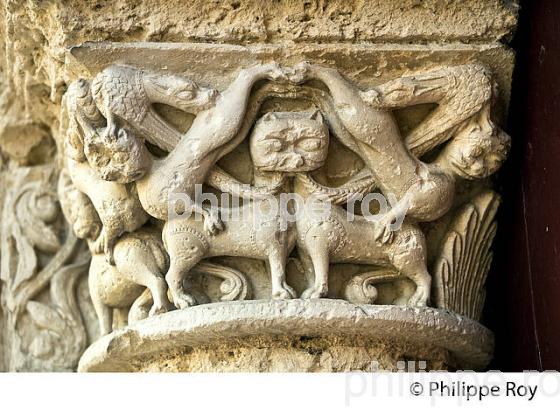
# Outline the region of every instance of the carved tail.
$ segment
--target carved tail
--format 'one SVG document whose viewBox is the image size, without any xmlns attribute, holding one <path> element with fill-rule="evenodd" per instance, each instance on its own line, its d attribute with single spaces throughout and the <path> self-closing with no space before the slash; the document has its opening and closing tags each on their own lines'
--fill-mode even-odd
<svg viewBox="0 0 560 410">
<path fill-rule="evenodd" d="M 329 187 L 320 184 L 316 181 L 308 174 L 298 174 L 296 177 L 296 182 L 304 191 L 306 195 L 314 195 L 318 196 L 324 200 L 333 204 L 338 205 L 346 203 L 354 198 L 358 198 L 370 192 L 375 187 L 375 179 L 368 168 L 364 168 L 348 181 L 339 187 Z"/>
<path fill-rule="evenodd" d="M 203 261 L 196 265 L 193 271 L 204 274 L 207 274 L 222 279 L 223 281 L 220 287 L 220 291 L 222 292 L 221 300 L 223 301 L 244 300 L 250 297 L 250 289 L 245 275 L 239 271 L 233 268 L 209 262 Z"/>
</svg>

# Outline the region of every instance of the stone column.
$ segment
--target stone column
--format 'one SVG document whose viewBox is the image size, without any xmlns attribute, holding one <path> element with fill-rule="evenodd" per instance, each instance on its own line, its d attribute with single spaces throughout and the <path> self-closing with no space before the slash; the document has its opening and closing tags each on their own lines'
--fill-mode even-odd
<svg viewBox="0 0 560 410">
<path fill-rule="evenodd" d="M 484 369 L 493 353 L 493 334 L 480 323 L 499 198 L 489 178 L 506 158 L 510 139 L 500 128 L 507 114 L 514 54 L 507 46 L 517 22 L 517 1 L 471 0 L 449 4 L 437 1 L 278 1 L 265 5 L 260 0 L 202 1 L 85 2 L 81 1 L 16 2 L 0 1 L 3 18 L 0 24 L 0 76 L 1 256 L 0 371 L 326 371 L 400 369 L 403 362 L 415 361 L 415 369 Z M 265 200 L 296 193 L 308 198 L 316 195 L 330 213 L 324 221 L 312 212 L 294 222 L 269 213 L 263 220 L 230 218 L 236 207 L 224 199 L 243 197 L 252 216 L 266 208 Z M 197 183 L 205 193 L 221 196 L 220 209 L 194 207 L 192 219 L 169 220 L 170 194 L 194 194 Z M 368 193 L 384 194 L 388 207 L 379 206 L 362 206 Z M 385 216 L 367 220 L 361 215 L 386 210 Z M 295 202 L 288 206 L 291 213 L 309 209 Z M 357 211 L 356 220 L 347 220 L 346 212 Z"/>
</svg>

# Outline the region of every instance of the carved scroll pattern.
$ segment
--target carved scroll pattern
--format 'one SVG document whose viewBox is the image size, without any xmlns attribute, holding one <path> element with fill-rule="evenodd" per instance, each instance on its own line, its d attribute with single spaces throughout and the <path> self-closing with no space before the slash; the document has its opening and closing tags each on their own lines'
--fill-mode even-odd
<svg viewBox="0 0 560 410">
<path fill-rule="evenodd" d="M 79 281 L 87 271 L 90 255 L 70 230 L 66 229 L 61 217 L 53 184 L 55 172 L 53 167 L 20 168 L 11 172 L 2 213 L 2 263 L 1 267 L 2 307 L 7 324 L 7 332 L 4 336 L 6 348 L 10 350 L 8 368 L 12 371 L 23 371 L 32 369 L 36 371 L 65 371 L 74 370 L 80 356 L 87 345 L 87 334 L 76 295 L 76 288 Z"/>
</svg>

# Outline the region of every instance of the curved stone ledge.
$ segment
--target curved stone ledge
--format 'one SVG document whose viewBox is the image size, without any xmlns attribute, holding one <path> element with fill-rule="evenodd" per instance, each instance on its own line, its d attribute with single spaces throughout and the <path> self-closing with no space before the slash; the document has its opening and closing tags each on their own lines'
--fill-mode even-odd
<svg viewBox="0 0 560 410">
<path fill-rule="evenodd" d="M 410 350 L 416 353 L 412 356 L 405 354 L 410 360 L 423 360 L 435 357 L 433 352 L 443 353 L 446 358 L 442 368 L 482 369 L 489 363 L 493 349 L 493 335 L 487 328 L 472 320 L 445 311 L 429 308 L 418 309 L 398 306 L 358 305 L 339 300 L 324 300 L 258 301 L 228 302 L 202 305 L 184 310 L 175 311 L 147 319 L 103 337 L 89 347 L 80 360 L 79 371 L 125 371 L 194 369 L 190 366 L 169 365 L 169 358 L 174 357 L 173 361 L 189 360 L 187 352 L 197 348 L 228 346 L 230 356 L 236 356 L 236 348 L 244 342 L 245 348 L 250 347 L 255 338 L 286 340 L 304 337 L 321 338 L 342 347 L 349 341 L 372 344 L 377 341 L 393 347 L 402 352 Z M 365 366 L 356 364 L 342 367 L 338 370 L 357 370 Z M 228 369 L 222 365 L 213 368 L 203 367 L 193 368 L 206 371 Z M 293 364 L 288 370 L 302 371 L 310 369 Z M 263 370 L 287 369 L 271 366 Z M 353 354 L 347 348 L 342 354 Z M 368 360 L 377 360 L 374 353 Z M 244 371 L 237 362 L 236 368 Z M 275 345 L 267 342 L 272 350 Z M 255 370 L 250 367 L 245 370 Z"/>
</svg>

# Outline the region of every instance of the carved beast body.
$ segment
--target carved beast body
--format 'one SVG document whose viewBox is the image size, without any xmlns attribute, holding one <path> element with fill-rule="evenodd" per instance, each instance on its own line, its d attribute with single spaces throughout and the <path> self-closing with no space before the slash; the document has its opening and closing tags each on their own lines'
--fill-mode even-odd
<svg viewBox="0 0 560 410">
<path fill-rule="evenodd" d="M 110 139 L 122 120 L 141 132 L 149 141 L 171 152 L 163 159 L 153 159 L 153 163 L 147 172 L 136 181 L 139 198 L 145 210 L 154 217 L 161 220 L 167 220 L 169 199 L 172 193 L 185 194 L 194 199 L 195 186 L 208 180 L 223 181 L 223 175 L 219 170 L 214 170 L 216 161 L 229 152 L 245 138 L 247 131 L 245 116 L 249 98 L 253 86 L 257 81 L 265 79 L 273 80 L 286 77 L 280 68 L 273 63 L 241 70 L 238 76 L 227 89 L 220 93 L 214 90 L 202 87 L 183 77 L 150 73 L 124 66 L 110 67 L 99 74 L 93 82 L 92 88 L 97 105 L 107 119 L 106 136 Z M 191 127 L 183 136 L 159 117 L 151 107 L 153 103 L 163 103 L 196 115 Z M 194 211 L 204 216 L 207 231 L 214 233 L 222 229 L 220 222 L 205 209 L 197 206 L 193 200 Z M 249 191 L 246 196 L 252 197 Z M 213 177 L 213 173 L 221 174 Z"/>
<path fill-rule="evenodd" d="M 383 222 L 368 220 L 360 215 L 349 215 L 348 211 L 337 205 L 324 203 L 327 207 L 317 213 L 317 207 L 305 200 L 304 208 L 299 211 L 296 223 L 297 237 L 297 247 L 300 260 L 306 270 L 314 276 L 314 284 L 304 291 L 302 298 L 319 298 L 327 296 L 329 267 L 331 263 L 367 264 L 392 267 L 415 283 L 416 290 L 407 303 L 411 306 L 426 306 L 430 294 L 431 278 L 427 270 L 425 237 L 421 230 L 413 224 L 404 222 L 400 228 L 394 231 L 392 240 L 386 244 L 375 237 L 376 225 Z M 303 175 L 296 175 L 295 192 L 306 199 L 310 196 L 301 180 Z M 325 212 L 329 216 L 325 219 Z"/>
</svg>

